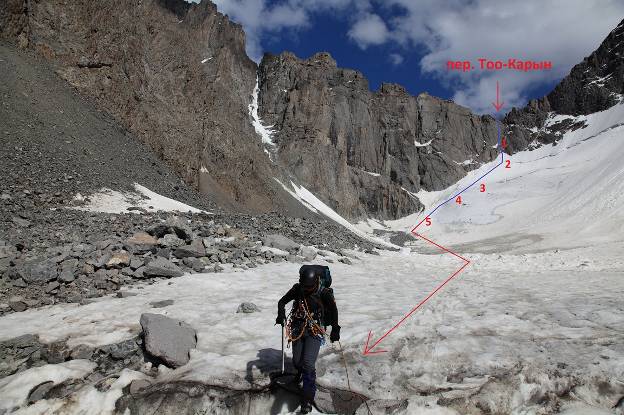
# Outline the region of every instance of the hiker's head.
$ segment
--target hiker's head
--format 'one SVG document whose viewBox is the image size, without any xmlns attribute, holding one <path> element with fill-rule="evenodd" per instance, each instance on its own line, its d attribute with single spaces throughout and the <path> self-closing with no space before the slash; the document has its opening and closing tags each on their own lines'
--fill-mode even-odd
<svg viewBox="0 0 624 415">
<path fill-rule="evenodd" d="M 307 269 L 304 273 L 300 275 L 299 281 L 305 294 L 309 294 L 313 293 L 318 289 L 319 279 L 317 273 L 311 269 Z"/>
</svg>

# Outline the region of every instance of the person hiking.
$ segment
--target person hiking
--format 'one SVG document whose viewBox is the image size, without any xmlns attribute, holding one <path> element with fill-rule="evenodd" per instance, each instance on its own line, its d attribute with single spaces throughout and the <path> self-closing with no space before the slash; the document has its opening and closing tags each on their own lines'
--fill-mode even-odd
<svg viewBox="0 0 624 415">
<path fill-rule="evenodd" d="M 321 345 L 324 344 L 326 331 L 324 327 L 331 326 L 330 342 L 335 342 L 340 340 L 340 327 L 338 323 L 338 313 L 332 289 L 320 286 L 320 269 L 325 268 L 320 266 L 305 266 L 301 268 L 299 280 L 278 302 L 278 314 L 275 323 L 283 326 L 286 322 L 285 305 L 293 300 L 293 305 L 286 329 L 288 340 L 292 342 L 293 364 L 298 372 L 295 383 L 303 382 L 302 388 L 301 413 L 307 414 L 311 411 L 316 391 L 316 373 L 315 366 Z"/>
</svg>

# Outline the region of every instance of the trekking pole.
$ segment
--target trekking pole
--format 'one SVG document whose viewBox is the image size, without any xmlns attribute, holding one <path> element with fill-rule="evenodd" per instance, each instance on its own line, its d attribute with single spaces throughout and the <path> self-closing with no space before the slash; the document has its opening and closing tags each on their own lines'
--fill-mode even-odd
<svg viewBox="0 0 624 415">
<path fill-rule="evenodd" d="M 282 334 L 281 338 L 282 358 L 281 367 L 281 371 L 282 375 L 284 374 L 285 366 L 285 362 L 284 343 L 284 326 L 282 323 L 281 328 L 281 334 Z"/>
</svg>

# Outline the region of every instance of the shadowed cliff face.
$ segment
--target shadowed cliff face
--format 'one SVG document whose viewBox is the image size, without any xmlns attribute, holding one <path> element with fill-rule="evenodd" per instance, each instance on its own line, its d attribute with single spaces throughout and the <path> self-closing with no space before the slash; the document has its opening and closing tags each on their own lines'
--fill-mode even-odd
<svg viewBox="0 0 624 415">
<path fill-rule="evenodd" d="M 222 205 L 250 211 L 264 211 L 283 208 L 285 197 L 272 179 L 271 167 L 249 120 L 248 107 L 256 78 L 256 65 L 247 56 L 244 49 L 245 36 L 241 27 L 217 12 L 216 6 L 207 1 L 194 5 L 178 0 L 133 0 L 121 2 L 80 0 L 68 2 L 58 0 L 38 1 L 9 0 L 9 4 L 0 21 L 4 22 L 3 36 L 17 36 L 19 45 L 32 47 L 58 65 L 58 74 L 85 95 L 94 98 L 99 106 L 116 117 L 126 127 L 146 143 L 185 180 Z"/>
<path fill-rule="evenodd" d="M 340 213 L 352 219 L 370 215 L 385 219 L 399 217 L 418 211 L 422 206 L 410 193 L 424 190 L 440 190 L 455 182 L 469 170 L 496 157 L 497 129 L 493 117 L 473 115 L 468 109 L 428 95 L 410 96 L 400 85 L 384 84 L 377 93 L 369 91 L 367 80 L 358 72 L 337 67 L 335 62 L 327 53 L 318 53 L 305 61 L 286 51 L 278 56 L 266 55 L 259 68 L 261 116 L 267 124 L 273 124 L 276 131 L 277 159 L 293 174 Z"/>
</svg>

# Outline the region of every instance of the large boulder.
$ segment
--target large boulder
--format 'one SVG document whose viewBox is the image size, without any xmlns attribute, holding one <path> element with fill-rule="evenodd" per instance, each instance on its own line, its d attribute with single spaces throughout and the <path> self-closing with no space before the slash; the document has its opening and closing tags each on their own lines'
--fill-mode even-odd
<svg viewBox="0 0 624 415">
<path fill-rule="evenodd" d="M 184 274 L 182 270 L 177 266 L 168 260 L 162 257 L 157 257 L 152 260 L 144 267 L 142 271 L 142 275 L 146 277 L 163 277 L 168 278 L 179 277 Z"/>
<path fill-rule="evenodd" d="M 55 261 L 49 259 L 47 260 L 35 259 L 30 261 L 29 261 L 24 265 L 24 269 L 21 274 L 24 281 L 30 284 L 35 283 L 43 283 L 54 280 L 58 277 L 57 265 Z"/>
<path fill-rule="evenodd" d="M 282 235 L 278 234 L 271 234 L 266 236 L 262 239 L 263 245 L 276 248 L 282 250 L 290 252 L 292 250 L 298 250 L 299 244 L 288 238 Z"/>
<path fill-rule="evenodd" d="M 189 353 L 191 349 L 196 347 L 197 339 L 195 330 L 185 322 L 173 319 L 159 314 L 145 313 L 140 316 L 140 322 L 143 332 L 145 349 L 148 354 L 163 361 L 169 367 L 176 368 L 189 362 Z"/>
<path fill-rule="evenodd" d="M 177 258 L 181 258 L 179 259 L 193 257 L 198 258 L 202 257 L 206 255 L 206 250 L 201 239 L 195 239 L 191 244 L 183 246 L 178 247 L 174 250 L 173 255 Z"/>
<path fill-rule="evenodd" d="M 192 239 L 192 232 L 191 228 L 185 220 L 181 218 L 177 217 L 170 217 L 165 222 L 154 225 L 147 230 L 147 232 L 157 238 L 161 238 L 168 234 L 173 234 L 177 235 L 180 239 L 187 240 Z"/>
<path fill-rule="evenodd" d="M 151 249 L 159 244 L 156 238 L 149 234 L 144 232 L 136 233 L 125 241 L 125 247 L 129 250 L 136 253 L 146 252 L 151 250 Z"/>
</svg>

